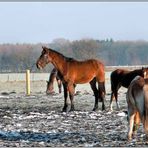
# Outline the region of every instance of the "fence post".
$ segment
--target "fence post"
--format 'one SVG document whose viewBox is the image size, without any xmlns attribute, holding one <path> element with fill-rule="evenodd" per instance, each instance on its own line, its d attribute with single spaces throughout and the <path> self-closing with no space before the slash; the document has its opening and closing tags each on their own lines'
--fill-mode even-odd
<svg viewBox="0 0 148 148">
<path fill-rule="evenodd" d="M 26 94 L 29 95 L 30 95 L 30 70 L 26 70 Z"/>
</svg>

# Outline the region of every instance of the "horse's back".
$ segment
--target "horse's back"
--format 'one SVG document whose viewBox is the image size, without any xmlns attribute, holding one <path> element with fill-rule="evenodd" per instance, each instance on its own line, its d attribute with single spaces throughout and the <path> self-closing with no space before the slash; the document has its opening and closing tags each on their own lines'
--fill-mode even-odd
<svg viewBox="0 0 148 148">
<path fill-rule="evenodd" d="M 122 85 L 122 80 L 125 74 L 129 73 L 129 71 L 127 70 L 121 69 L 117 69 L 113 71 L 110 76 L 111 85 L 111 89 L 112 91 L 117 89 L 117 88 L 119 84 Z"/>
<path fill-rule="evenodd" d="M 81 67 L 88 66 L 86 67 L 90 66 L 92 68 L 99 68 L 100 66 L 104 67 L 104 64 L 100 61 L 96 59 L 89 59 L 87 60 L 81 61 L 75 60 L 69 61 L 72 67 L 73 66 Z"/>
<path fill-rule="evenodd" d="M 111 79 L 112 83 L 118 83 L 116 84 L 120 83 L 120 85 L 126 88 L 128 88 L 128 87 L 133 79 L 137 76 L 140 75 L 138 76 L 142 76 L 143 72 L 142 74 L 142 69 L 135 70 L 131 71 L 123 69 L 117 69 L 111 73 Z"/>
<path fill-rule="evenodd" d="M 90 60 L 80 61 L 70 61 L 70 63 L 69 70 L 73 73 L 78 73 L 80 76 L 81 72 L 84 76 L 85 72 L 87 75 L 97 75 L 97 74 L 101 75 L 105 75 L 105 71 L 104 64 L 100 61 L 96 59 L 88 59 Z"/>
</svg>

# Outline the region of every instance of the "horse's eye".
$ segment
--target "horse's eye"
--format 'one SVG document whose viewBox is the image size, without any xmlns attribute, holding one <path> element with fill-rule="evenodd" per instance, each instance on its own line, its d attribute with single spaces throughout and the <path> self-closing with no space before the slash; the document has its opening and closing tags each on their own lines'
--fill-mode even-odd
<svg viewBox="0 0 148 148">
<path fill-rule="evenodd" d="M 47 54 L 44 54 L 44 58 L 47 58 Z"/>
</svg>

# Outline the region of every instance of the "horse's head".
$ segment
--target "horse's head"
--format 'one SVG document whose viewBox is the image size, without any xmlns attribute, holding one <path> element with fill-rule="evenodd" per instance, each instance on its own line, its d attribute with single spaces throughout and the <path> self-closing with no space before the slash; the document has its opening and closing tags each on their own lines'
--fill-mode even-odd
<svg viewBox="0 0 148 148">
<path fill-rule="evenodd" d="M 53 86 L 54 85 L 51 85 L 49 81 L 45 81 L 47 82 L 47 86 L 46 93 L 47 95 L 50 94 L 54 93 Z"/>
<path fill-rule="evenodd" d="M 51 58 L 49 53 L 50 53 L 49 49 L 48 48 L 43 46 L 42 49 L 43 47 L 43 49 L 39 58 L 36 63 L 37 68 L 40 69 L 44 68 L 47 64 L 51 62 Z"/>
<path fill-rule="evenodd" d="M 148 67 L 142 67 L 142 71 L 143 71 L 144 78 L 148 78 Z"/>
</svg>

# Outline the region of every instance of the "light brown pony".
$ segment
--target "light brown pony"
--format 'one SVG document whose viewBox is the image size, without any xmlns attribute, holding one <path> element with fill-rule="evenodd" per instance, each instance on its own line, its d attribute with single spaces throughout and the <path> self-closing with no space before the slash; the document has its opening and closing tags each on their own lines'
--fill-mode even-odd
<svg viewBox="0 0 148 148">
<path fill-rule="evenodd" d="M 46 94 L 50 94 L 54 93 L 54 85 L 53 87 L 55 79 L 56 79 L 58 85 L 59 93 L 61 93 L 62 85 L 62 81 L 60 80 L 58 72 L 56 68 L 53 68 L 50 75 L 49 80 L 48 82 L 47 80 L 47 83 Z"/>
<path fill-rule="evenodd" d="M 127 102 L 128 106 L 128 118 L 129 126 L 128 135 L 128 139 L 131 140 L 133 135 L 135 135 L 141 121 L 143 123 L 146 135 L 148 136 L 148 70 L 145 74 L 144 78 L 140 76 L 136 76 L 132 81 L 128 88 L 128 89 L 126 97 Z"/>
<path fill-rule="evenodd" d="M 68 93 L 66 92 L 69 92 L 70 102 L 71 100 L 71 106 L 70 111 L 74 111 L 74 102 L 73 102 L 75 90 L 74 84 L 80 84 L 87 83 L 89 82 L 94 93 L 95 98 L 95 102 L 93 110 L 94 111 L 98 109 L 98 101 L 101 101 L 102 103 L 102 110 L 106 109 L 105 108 L 104 102 L 105 90 L 105 76 L 104 65 L 99 61 L 94 59 L 90 59 L 85 61 L 78 61 L 74 59 L 66 57 L 62 54 L 52 49 L 46 47 L 42 47 L 43 49 L 41 55 L 37 61 L 36 64 L 38 69 L 44 68 L 48 63 L 52 63 L 54 66 L 60 73 L 62 77 L 62 81 L 64 88 L 64 104 L 63 111 L 67 111 L 68 104 L 67 101 L 67 97 Z M 97 81 L 98 83 L 98 88 L 97 90 L 96 83 Z"/>
</svg>

